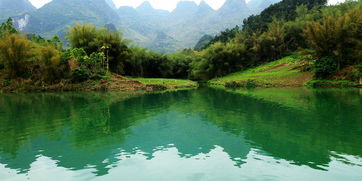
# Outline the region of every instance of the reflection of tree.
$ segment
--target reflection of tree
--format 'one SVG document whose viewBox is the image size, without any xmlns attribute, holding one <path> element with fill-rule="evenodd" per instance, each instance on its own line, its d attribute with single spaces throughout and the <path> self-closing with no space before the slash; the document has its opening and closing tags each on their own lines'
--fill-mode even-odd
<svg viewBox="0 0 362 181">
<path fill-rule="evenodd" d="M 330 163 L 330 151 L 362 156 L 362 150 L 357 146 L 360 138 L 357 135 L 362 132 L 362 122 L 355 118 L 362 118 L 362 113 L 360 110 L 362 98 L 359 96 L 357 91 L 349 91 L 345 92 L 335 91 L 308 91 L 306 96 L 296 96 L 300 98 L 308 99 L 309 105 L 303 111 L 285 106 L 277 101 L 269 101 L 263 97 L 263 100 L 252 97 L 239 94 L 231 94 L 221 90 L 215 90 L 210 94 L 208 90 L 204 93 L 197 94 L 201 97 L 195 100 L 204 100 L 204 105 L 210 105 L 214 108 L 207 112 L 208 120 L 219 126 L 224 130 L 236 134 L 243 133 L 254 145 L 269 154 L 275 157 L 289 160 L 298 165 L 307 165 L 314 168 Z M 207 95 L 213 95 L 213 100 Z"/>
<path fill-rule="evenodd" d="M 0 159 L 8 161 L 8 167 L 13 168 L 19 168 L 23 171 L 26 171 L 39 153 L 39 150 L 45 150 L 40 154 L 45 154 L 49 151 L 51 157 L 55 158 L 62 155 L 60 153 L 64 150 L 63 146 L 76 147 L 76 149 L 85 145 L 93 144 L 93 141 L 100 145 L 108 144 L 108 140 L 103 143 L 98 143 L 94 140 L 99 140 L 105 136 L 111 134 L 109 106 L 114 103 L 132 97 L 139 93 L 107 93 L 69 93 L 55 94 L 51 93 L 43 94 L 4 94 L 0 96 Z M 74 140 L 70 145 L 68 140 L 64 140 L 65 135 L 69 135 L 71 133 Z M 119 137 L 115 142 L 121 142 L 124 135 Z M 51 144 L 53 141 L 60 144 Z M 87 159 L 83 160 L 86 164 Z M 64 153 L 68 152 L 65 149 Z"/>
<path fill-rule="evenodd" d="M 202 89 L 196 90 L 146 94 L 132 93 L 72 93 L 50 94 L 6 94 L 0 96 L 0 162 L 6 164 L 10 168 L 27 171 L 39 153 L 58 161 L 58 165 L 67 168 L 77 170 L 90 166 L 95 167 L 97 176 L 106 174 L 113 164 L 118 163 L 120 151 L 130 154 L 134 154 L 138 151 L 143 151 L 148 159 L 152 159 L 152 155 L 158 148 L 167 147 L 171 144 L 176 147 L 182 157 L 190 157 L 203 153 L 207 154 L 217 146 L 221 146 L 234 162 L 236 166 L 240 166 L 252 147 L 257 148 L 260 153 L 287 160 L 299 165 L 307 165 L 316 169 L 330 162 L 330 151 L 362 156 L 362 151 L 359 147 L 359 138 L 355 136 L 362 131 L 362 123 L 356 119 L 362 117 L 360 110 L 362 101 L 360 96 L 352 92 L 344 92 L 309 91 L 302 95 L 292 96 L 298 102 L 291 104 L 281 103 L 277 100 L 259 99 L 261 95 L 253 96 L 226 92 L 222 90 Z M 291 100 L 287 94 L 282 100 Z"/>
</svg>

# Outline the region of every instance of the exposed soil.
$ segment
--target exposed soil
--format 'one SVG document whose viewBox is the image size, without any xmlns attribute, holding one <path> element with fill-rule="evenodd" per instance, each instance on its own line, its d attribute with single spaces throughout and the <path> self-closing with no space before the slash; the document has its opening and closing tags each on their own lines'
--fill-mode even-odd
<svg viewBox="0 0 362 181">
<path fill-rule="evenodd" d="M 279 68 L 285 66 L 290 65 L 286 63 L 283 63 L 269 68 L 268 68 L 258 71 L 259 72 L 264 72 L 271 71 L 271 70 Z"/>
</svg>

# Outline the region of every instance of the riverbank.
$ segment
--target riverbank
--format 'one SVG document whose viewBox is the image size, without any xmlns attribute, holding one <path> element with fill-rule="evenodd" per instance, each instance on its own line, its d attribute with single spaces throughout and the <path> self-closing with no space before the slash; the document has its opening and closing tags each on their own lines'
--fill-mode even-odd
<svg viewBox="0 0 362 181">
<path fill-rule="evenodd" d="M 198 87 L 198 83 L 190 80 L 180 79 L 174 79 L 156 78 L 131 78 L 147 86 L 148 88 L 149 89 L 153 87 L 165 90 L 181 89 L 190 88 L 196 88 Z"/>
<path fill-rule="evenodd" d="M 35 82 L 31 80 L 23 79 L 14 79 L 9 81 L 1 80 L 0 87 L 0 92 L 44 92 L 79 91 L 131 91 L 144 90 L 148 91 L 169 90 L 181 89 L 190 88 L 197 88 L 198 84 L 195 82 L 187 80 L 169 79 L 135 78 L 129 78 L 125 77 L 115 74 L 111 74 L 108 79 L 93 80 L 89 80 L 82 82 L 78 83 L 74 83 L 69 80 L 63 80 L 55 84 L 46 84 L 43 82 Z"/>
<path fill-rule="evenodd" d="M 310 63 L 306 60 L 289 56 L 279 60 L 271 62 L 261 65 L 257 67 L 251 68 L 244 71 L 233 73 L 223 77 L 213 79 L 207 82 L 209 86 L 214 86 L 230 88 L 247 87 L 300 87 L 304 86 L 315 87 L 362 87 L 362 85 L 358 83 L 345 80 L 314 80 L 314 73 L 312 72 Z"/>
</svg>

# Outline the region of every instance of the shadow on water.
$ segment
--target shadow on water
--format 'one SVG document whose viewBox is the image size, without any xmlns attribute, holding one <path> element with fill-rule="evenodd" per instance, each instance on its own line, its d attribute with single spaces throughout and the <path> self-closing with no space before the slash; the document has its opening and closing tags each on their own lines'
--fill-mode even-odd
<svg viewBox="0 0 362 181">
<path fill-rule="evenodd" d="M 160 93 L 81 93 L 5 94 L 0 95 L 0 163 L 21 173 L 27 172 L 40 155 L 49 157 L 57 161 L 57 165 L 73 170 L 78 170 L 90 167 L 95 168 L 95 175 L 106 175 L 112 167 L 123 159 L 119 155 L 132 155 L 141 153 L 151 161 L 155 152 L 167 148 L 177 148 L 180 156 L 185 158 L 208 153 L 216 147 L 221 147 L 229 156 L 236 166 L 242 166 L 246 161 L 247 155 L 253 150 L 257 150 L 258 154 L 286 160 L 295 165 L 305 165 L 315 169 L 326 169 L 334 153 L 362 157 L 361 139 L 362 135 L 362 97 L 358 90 L 318 90 L 296 89 L 271 89 L 237 90 L 226 91 L 222 90 L 202 88 L 203 89 Z"/>
</svg>

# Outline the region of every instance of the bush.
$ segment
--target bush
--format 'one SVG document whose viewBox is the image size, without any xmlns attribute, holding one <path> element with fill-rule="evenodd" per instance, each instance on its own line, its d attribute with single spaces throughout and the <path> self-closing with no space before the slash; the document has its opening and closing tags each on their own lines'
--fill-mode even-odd
<svg viewBox="0 0 362 181">
<path fill-rule="evenodd" d="M 346 75 L 348 80 L 356 82 L 359 81 L 360 77 L 361 77 L 361 73 L 358 67 L 354 67 L 353 66 L 345 68 L 349 71 L 346 72 Z"/>
<path fill-rule="evenodd" d="M 257 87 L 257 85 L 255 81 L 250 79 L 246 82 L 245 87 L 248 88 L 253 88 Z"/>
<path fill-rule="evenodd" d="M 253 88 L 257 87 L 257 85 L 255 81 L 250 79 L 245 82 L 235 82 L 237 81 L 226 82 L 225 85 L 226 88 Z"/>
<path fill-rule="evenodd" d="M 226 88 L 238 88 L 243 87 L 243 84 L 240 83 L 235 81 L 229 81 L 231 82 L 226 82 L 225 85 Z"/>
<path fill-rule="evenodd" d="M 3 87 L 5 87 L 11 85 L 11 80 L 7 79 L 4 79 L 1 85 Z"/>
<path fill-rule="evenodd" d="M 316 60 L 316 61 L 314 65 L 314 69 L 316 76 L 317 79 L 323 79 L 327 78 L 331 75 L 336 72 L 337 68 L 337 64 L 333 58 L 328 56 L 326 56 Z"/>
<path fill-rule="evenodd" d="M 359 85 L 353 82 L 348 81 L 344 80 L 312 80 L 307 83 L 307 86 L 312 87 L 341 87 L 339 88 L 348 87 L 354 87 L 359 86 Z"/>
<path fill-rule="evenodd" d="M 81 66 L 77 68 L 72 71 L 72 81 L 75 82 L 82 82 L 89 79 L 91 77 L 91 73 L 85 66 Z"/>
</svg>

